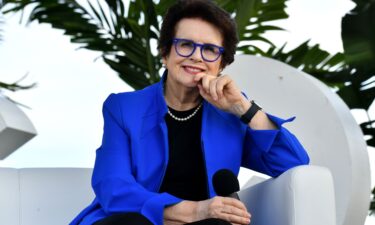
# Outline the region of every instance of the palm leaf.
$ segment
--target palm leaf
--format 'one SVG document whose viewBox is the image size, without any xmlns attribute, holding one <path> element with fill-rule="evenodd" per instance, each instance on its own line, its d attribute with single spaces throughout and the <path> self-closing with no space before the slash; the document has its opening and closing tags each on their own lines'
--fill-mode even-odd
<svg viewBox="0 0 375 225">
<path fill-rule="evenodd" d="M 129 83 L 132 87 L 137 89 L 158 81 L 160 78 L 159 71 L 161 67 L 161 57 L 153 54 L 151 50 L 151 42 L 158 39 L 159 25 L 158 16 L 163 16 L 167 9 L 176 1 L 168 0 L 160 0 L 157 5 L 151 0 L 130 1 L 127 15 L 123 1 L 119 0 L 92 1 L 88 0 L 86 8 L 74 0 L 34 0 L 30 1 L 22 0 L 6 0 L 7 8 L 6 13 L 19 11 L 31 6 L 31 12 L 28 22 L 36 21 L 49 24 L 55 28 L 64 30 L 64 34 L 70 36 L 71 42 L 79 44 L 83 48 L 100 52 L 109 66 L 117 72 L 121 79 Z M 266 32 L 272 30 L 281 30 L 283 29 L 265 23 L 275 20 L 286 18 L 285 5 L 286 0 L 263 1 L 259 0 L 238 0 L 234 1 L 218 0 L 217 3 L 222 6 L 232 14 L 236 14 L 236 20 L 239 26 L 241 40 L 246 40 L 249 44 L 242 46 L 241 51 L 249 53 L 249 48 L 255 49 L 254 53 L 262 51 L 255 46 L 251 42 L 259 41 L 275 46 L 262 35 Z M 129 65 L 125 67 L 116 65 L 118 59 L 125 60 Z M 141 82 L 134 81 L 139 78 Z M 258 18 L 255 22 L 253 18 Z"/>
<path fill-rule="evenodd" d="M 375 97 L 375 90 L 373 78 L 375 75 L 375 32 L 373 28 L 375 25 L 375 1 L 354 1 L 358 4 L 351 12 L 345 15 L 342 21 L 342 36 L 344 49 L 345 59 L 351 71 L 351 78 L 347 80 L 350 85 L 339 91 L 340 96 L 344 97 L 350 108 L 359 108 L 367 110 L 374 101 Z"/>
<path fill-rule="evenodd" d="M 344 55 L 341 53 L 330 55 L 327 51 L 323 50 L 317 45 L 310 45 L 308 40 L 288 52 L 285 51 L 286 42 L 282 47 L 278 48 L 274 47 L 270 47 L 267 52 L 262 55 L 273 58 L 286 63 L 307 73 L 312 75 L 330 86 L 338 88 L 344 85 L 350 75 L 346 69 L 346 65 L 344 59 Z"/>
<path fill-rule="evenodd" d="M 371 121 L 365 122 L 360 124 L 362 130 L 364 134 L 365 135 L 367 135 L 371 138 L 367 139 L 367 144 L 371 146 L 374 146 L 375 144 L 375 120 L 373 120 Z"/>
<path fill-rule="evenodd" d="M 240 51 L 244 53 L 247 52 L 254 52 L 252 51 L 246 51 L 246 46 L 250 47 L 254 46 L 253 41 L 260 41 L 270 46 L 274 47 L 273 43 L 263 36 L 267 31 L 284 30 L 278 26 L 270 25 L 269 22 L 288 18 L 288 15 L 285 10 L 286 8 L 286 0 L 275 0 L 271 1 L 253 0 L 241 0 L 231 1 L 221 0 L 217 3 L 230 13 L 236 15 L 235 18 L 238 27 L 239 37 L 240 41 L 247 41 L 240 47 L 242 47 Z"/>
<path fill-rule="evenodd" d="M 150 43 L 153 39 L 157 39 L 158 24 L 156 11 L 154 7 L 154 3 L 150 0 L 130 1 L 128 15 L 126 15 L 125 4 L 120 0 L 110 0 L 93 2 L 88 0 L 86 8 L 74 0 L 52 0 L 48 1 L 38 0 L 28 1 L 8 0 L 6 13 L 18 11 L 28 7 L 32 8 L 28 21 L 31 22 L 36 21 L 40 23 L 46 23 L 55 28 L 64 30 L 64 34 L 70 36 L 71 42 L 79 44 L 80 48 L 84 48 L 95 51 L 99 51 L 108 65 L 117 72 L 120 78 L 136 89 L 142 88 L 160 79 L 158 72 L 161 66 L 161 62 L 160 58 L 152 54 Z M 116 64 L 119 58 L 121 62 L 126 61 L 127 66 L 120 66 Z M 136 78 L 142 82 L 135 82 Z M 141 15 L 143 15 L 143 21 L 141 21 Z"/>
<path fill-rule="evenodd" d="M 6 89 L 10 91 L 12 91 L 25 90 L 30 89 L 36 87 L 36 85 L 38 84 L 34 83 L 27 85 L 20 85 L 19 83 L 27 77 L 27 74 L 26 74 L 18 80 L 12 83 L 8 83 L 2 82 L 0 80 L 0 90 L 2 89 Z"/>
</svg>

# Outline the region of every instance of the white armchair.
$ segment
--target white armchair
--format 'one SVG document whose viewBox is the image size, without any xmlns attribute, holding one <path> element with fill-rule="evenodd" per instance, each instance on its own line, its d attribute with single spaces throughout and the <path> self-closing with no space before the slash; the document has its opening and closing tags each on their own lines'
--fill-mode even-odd
<svg viewBox="0 0 375 225">
<path fill-rule="evenodd" d="M 336 225 L 336 215 L 333 180 L 330 171 L 324 167 L 314 166 L 300 166 L 289 170 L 284 173 L 277 178 L 268 180 L 243 189 L 239 193 L 240 200 L 244 202 L 252 216 L 252 225 L 315 225 L 319 224 L 323 225 Z"/>
<path fill-rule="evenodd" d="M 79 212 L 93 200 L 94 195 L 90 185 L 92 169 L 78 168 L 34 168 L 22 169 L 0 168 L 0 178 L 2 185 L 0 185 L 0 224 L 9 225 L 67 225 L 75 216 Z M 319 224 L 330 225 L 335 225 L 335 214 L 333 184 L 330 172 L 322 167 L 312 166 L 301 166 L 290 170 L 276 178 L 265 181 L 244 189 L 239 192 L 240 199 L 246 204 L 252 214 L 252 225 L 315 225 Z"/>
</svg>

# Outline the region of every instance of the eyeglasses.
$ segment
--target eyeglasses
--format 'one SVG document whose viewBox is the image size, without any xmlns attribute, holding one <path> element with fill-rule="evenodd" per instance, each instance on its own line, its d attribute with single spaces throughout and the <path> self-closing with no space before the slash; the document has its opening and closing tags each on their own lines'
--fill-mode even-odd
<svg viewBox="0 0 375 225">
<path fill-rule="evenodd" d="M 196 47 L 200 47 L 200 49 L 201 55 L 203 60 L 209 62 L 213 62 L 217 60 L 221 55 L 224 51 L 224 48 L 222 47 L 211 44 L 202 44 L 196 43 L 191 40 L 186 39 L 174 38 L 173 43 L 175 47 L 176 53 L 180 56 L 185 57 L 189 57 L 195 53 Z"/>
</svg>

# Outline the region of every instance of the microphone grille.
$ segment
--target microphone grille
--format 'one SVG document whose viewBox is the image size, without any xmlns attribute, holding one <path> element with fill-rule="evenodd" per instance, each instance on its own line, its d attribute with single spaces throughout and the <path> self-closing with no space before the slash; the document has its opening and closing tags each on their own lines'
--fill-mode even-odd
<svg viewBox="0 0 375 225">
<path fill-rule="evenodd" d="M 233 193 L 238 192 L 240 188 L 239 183 L 237 178 L 232 171 L 231 171 L 227 169 L 221 169 L 214 174 L 213 179 L 213 186 L 215 191 L 218 196 L 228 196 Z"/>
</svg>

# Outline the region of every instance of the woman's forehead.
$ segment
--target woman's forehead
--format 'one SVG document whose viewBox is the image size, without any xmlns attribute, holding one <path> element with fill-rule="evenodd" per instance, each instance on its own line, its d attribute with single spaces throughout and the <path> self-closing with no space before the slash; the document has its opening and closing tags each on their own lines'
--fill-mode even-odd
<svg viewBox="0 0 375 225">
<path fill-rule="evenodd" d="M 175 37 L 188 39 L 192 40 L 196 42 L 206 43 L 210 43 L 218 45 L 222 45 L 223 38 L 219 30 L 213 25 L 201 19 L 197 18 L 184 18 L 176 24 L 176 32 Z"/>
</svg>

